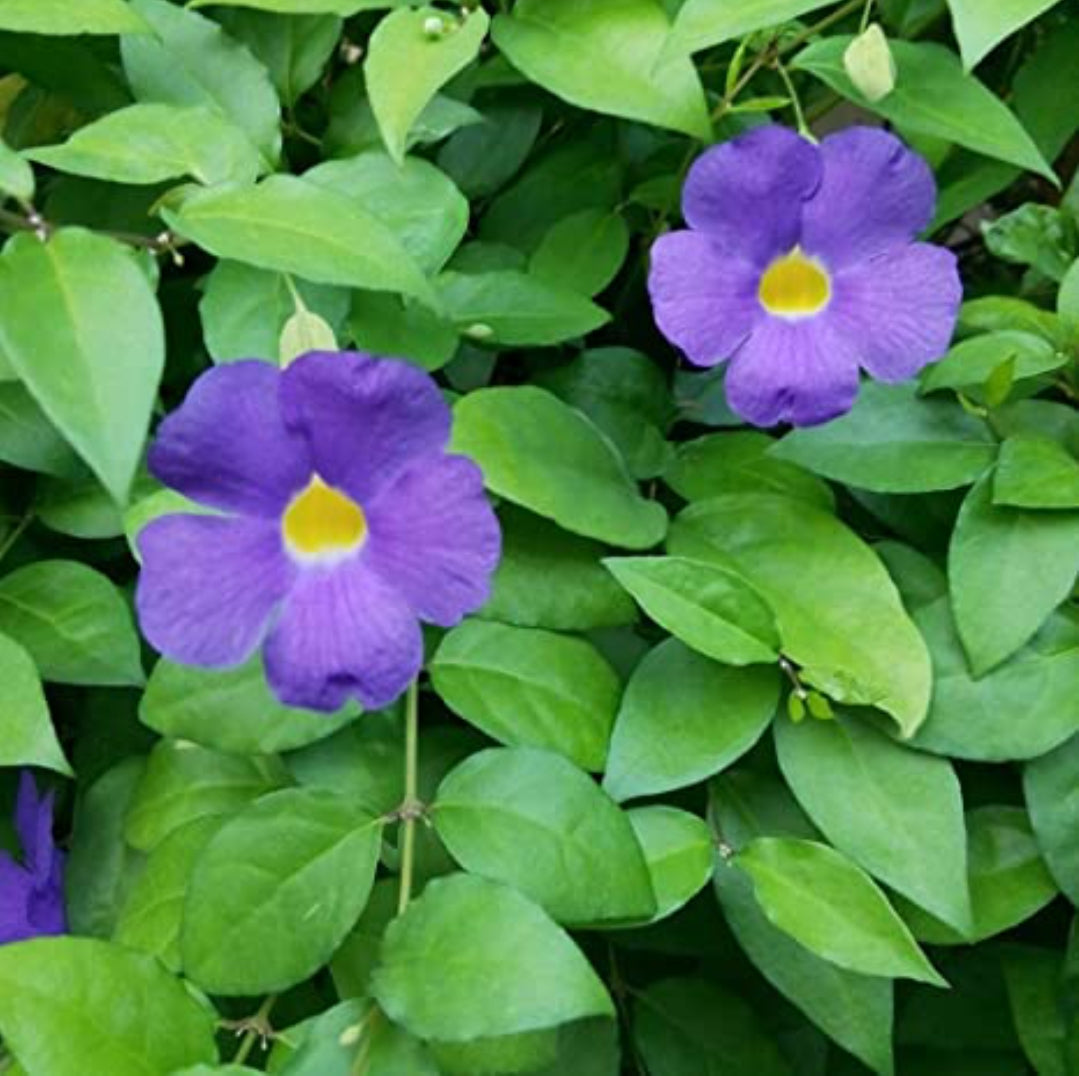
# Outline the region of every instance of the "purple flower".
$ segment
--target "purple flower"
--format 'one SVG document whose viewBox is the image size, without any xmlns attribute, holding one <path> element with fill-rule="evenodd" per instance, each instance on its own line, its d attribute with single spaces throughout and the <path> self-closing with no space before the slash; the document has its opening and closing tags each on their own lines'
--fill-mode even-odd
<svg viewBox="0 0 1079 1076">
<path fill-rule="evenodd" d="M 913 241 L 932 219 L 935 184 L 927 164 L 892 135 L 879 129 L 852 128 L 824 138 L 818 147 L 782 126 L 764 126 L 704 153 L 691 168 L 683 193 L 683 212 L 690 229 L 665 234 L 653 244 L 649 287 L 659 328 L 695 365 L 708 366 L 730 359 L 725 384 L 730 407 L 756 426 L 820 424 L 849 410 L 857 394 L 860 367 L 882 382 L 905 381 L 947 349 L 962 297 L 955 256 L 947 249 Z"/>
<path fill-rule="evenodd" d="M 383 707 L 399 695 L 420 670 L 423 654 L 420 620 L 448 627 L 485 602 L 501 549 L 498 522 L 484 494 L 481 471 L 470 459 L 445 453 L 451 426 L 451 413 L 433 379 L 408 363 L 352 352 L 311 352 L 282 370 L 257 360 L 216 367 L 200 377 L 179 409 L 163 422 L 149 456 L 150 471 L 168 486 L 226 515 L 172 515 L 153 520 L 138 536 L 143 565 L 136 598 L 146 638 L 163 654 L 185 664 L 222 668 L 244 662 L 262 643 L 268 683 L 284 703 L 332 712 L 353 695 L 369 708 Z"/>
<path fill-rule="evenodd" d="M 63 854 L 55 847 L 52 834 L 53 814 L 53 793 L 40 798 L 30 771 L 22 771 L 16 800 L 15 827 L 22 851 L 22 864 L 0 850 L 0 945 L 44 935 L 64 934 L 67 930 L 63 890 Z"/>
</svg>

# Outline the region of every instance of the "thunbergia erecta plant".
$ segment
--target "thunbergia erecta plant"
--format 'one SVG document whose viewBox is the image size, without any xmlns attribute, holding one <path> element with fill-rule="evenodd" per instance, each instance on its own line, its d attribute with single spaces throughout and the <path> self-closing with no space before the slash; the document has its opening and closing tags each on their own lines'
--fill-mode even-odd
<svg viewBox="0 0 1079 1076">
<path fill-rule="evenodd" d="M 193 386 L 182 406 L 163 422 L 149 456 L 149 468 L 164 484 L 224 515 L 176 514 L 154 520 L 138 536 L 143 565 L 136 596 L 140 620 L 149 642 L 176 661 L 209 668 L 240 664 L 262 645 L 269 684 L 283 702 L 316 710 L 335 711 L 351 696 L 373 709 L 392 702 L 418 673 L 424 656 L 420 620 L 449 628 L 484 603 L 500 549 L 499 524 L 485 496 L 481 471 L 470 459 L 445 452 L 451 429 L 451 412 L 433 379 L 412 365 L 356 352 L 311 352 L 281 370 L 260 361 L 241 361 L 207 371 Z"/>
<path fill-rule="evenodd" d="M 0 850 L 0 945 L 41 936 L 62 934 L 67 930 L 64 895 L 64 855 L 53 843 L 53 793 L 39 794 L 31 773 L 25 769 L 20 776 L 15 806 L 15 829 L 22 855 L 17 859 Z"/>
<path fill-rule="evenodd" d="M 826 137 L 817 145 L 784 126 L 766 125 L 705 152 L 692 166 L 682 194 L 683 212 L 688 228 L 663 235 L 652 247 L 649 286 L 659 328 L 697 366 L 712 366 L 727 360 L 726 393 L 731 409 L 756 426 L 821 424 L 848 411 L 857 398 L 860 367 L 884 383 L 904 381 L 944 353 L 952 335 L 962 294 L 955 255 L 942 247 L 914 240 L 933 218 L 936 186 L 927 163 L 889 132 L 857 126 Z"/>
</svg>

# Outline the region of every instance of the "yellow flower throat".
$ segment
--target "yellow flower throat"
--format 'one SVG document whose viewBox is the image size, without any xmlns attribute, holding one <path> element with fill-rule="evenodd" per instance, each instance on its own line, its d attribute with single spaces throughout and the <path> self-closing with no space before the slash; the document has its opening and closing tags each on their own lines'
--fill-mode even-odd
<svg viewBox="0 0 1079 1076">
<path fill-rule="evenodd" d="M 360 547 L 367 534 L 367 522 L 362 507 L 343 493 L 327 484 L 316 474 L 306 487 L 292 499 L 282 518 L 282 530 L 287 544 L 293 552 L 308 556 L 350 552 Z"/>
<path fill-rule="evenodd" d="M 790 252 L 774 260 L 763 273 L 758 286 L 758 299 L 767 312 L 783 317 L 796 318 L 815 314 L 826 306 L 831 296 L 831 280 L 823 265 L 815 259 L 804 254 L 796 245 Z"/>
</svg>

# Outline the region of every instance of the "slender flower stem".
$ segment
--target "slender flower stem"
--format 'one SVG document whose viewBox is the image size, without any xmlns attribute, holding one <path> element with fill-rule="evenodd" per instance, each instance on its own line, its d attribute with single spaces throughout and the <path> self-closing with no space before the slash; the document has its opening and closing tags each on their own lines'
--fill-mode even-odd
<svg viewBox="0 0 1079 1076">
<path fill-rule="evenodd" d="M 237 1030 L 243 1030 L 243 1038 L 231 1064 L 239 1066 L 244 1064 L 257 1041 L 261 1041 L 264 1049 L 268 1040 L 273 1034 L 269 1021 L 269 1016 L 277 1000 L 277 995 L 268 995 L 256 1013 L 251 1017 L 238 1023 Z"/>
<path fill-rule="evenodd" d="M 777 59 L 775 67 L 788 93 L 794 113 L 798 131 L 804 137 L 812 139 L 812 135 L 806 122 L 797 90 L 785 66 Z"/>
<path fill-rule="evenodd" d="M 401 863 L 398 914 L 402 913 L 410 902 L 413 882 L 416 822 L 421 806 L 418 799 L 418 680 L 414 680 L 408 689 L 405 706 L 405 776 L 404 799 L 400 814 L 402 821 L 400 847 Z"/>
</svg>

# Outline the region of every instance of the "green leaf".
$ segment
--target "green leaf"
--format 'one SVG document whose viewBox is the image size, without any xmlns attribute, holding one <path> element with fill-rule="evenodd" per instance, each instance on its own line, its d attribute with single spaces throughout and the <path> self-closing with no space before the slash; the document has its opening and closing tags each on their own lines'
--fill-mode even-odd
<svg viewBox="0 0 1079 1076">
<path fill-rule="evenodd" d="M 280 104 L 268 73 L 246 48 L 227 35 L 218 24 L 186 8 L 161 0 L 131 0 L 132 6 L 150 25 L 154 33 L 121 39 L 121 51 L 125 73 L 137 100 L 186 106 L 203 105 L 219 111 L 244 132 L 260 152 L 267 170 L 277 162 L 281 149 Z"/>
<path fill-rule="evenodd" d="M 222 115 L 206 107 L 186 107 L 150 103 L 133 105 L 109 114 L 77 131 L 64 145 L 32 149 L 26 154 L 30 159 L 61 171 L 126 184 L 153 184 L 188 175 L 205 184 L 233 181 L 243 183 L 253 182 L 259 171 L 258 153 L 243 132 Z"/>
<path fill-rule="evenodd" d="M 666 374 L 658 364 L 642 352 L 620 347 L 586 349 L 566 364 L 539 374 L 537 384 L 553 392 L 570 405 L 582 411 L 612 440 L 623 456 L 633 476 L 639 479 L 652 478 L 663 472 L 671 459 L 672 449 L 663 435 L 675 412 Z"/>
<path fill-rule="evenodd" d="M 684 643 L 708 657 L 731 664 L 774 663 L 778 660 L 779 637 L 772 611 L 759 593 L 738 574 L 711 563 L 670 556 L 607 558 L 604 564 L 637 601 L 650 617 Z"/>
<path fill-rule="evenodd" d="M 1055 613 L 1032 641 L 1000 666 L 977 678 L 971 674 L 955 625 L 950 603 L 946 598 L 915 611 L 914 617 L 933 654 L 934 692 L 928 718 L 914 739 L 914 747 L 936 753 L 986 762 L 1033 758 L 1057 746 L 1079 729 L 1079 714 L 1073 704 L 1074 688 L 1079 671 L 1079 614 Z"/>
<path fill-rule="evenodd" d="M 202 6 L 225 7 L 237 6 L 282 14 L 300 15 L 322 13 L 328 13 L 346 17 L 360 12 L 386 9 L 401 6 L 404 0 L 194 0 L 191 6 L 197 7 Z"/>
<path fill-rule="evenodd" d="M 481 123 L 471 125 L 455 133 L 440 150 L 437 159 L 439 167 L 452 177 L 460 189 L 471 198 L 487 196 L 496 192 L 515 174 L 525 161 L 536 140 L 543 118 L 542 109 L 536 104 L 507 99 L 485 102 Z"/>
<path fill-rule="evenodd" d="M 389 154 L 399 163 L 405 158 L 407 136 L 417 118 L 439 89 L 476 58 L 489 26 L 489 16 L 481 9 L 464 9 L 460 17 L 429 7 L 417 9 L 402 9 L 385 16 L 371 35 L 364 70 L 370 103 Z"/>
<path fill-rule="evenodd" d="M 991 477 L 985 477 L 971 490 L 961 507 L 949 549 L 949 572 L 953 607 L 959 633 L 976 677 L 994 668 L 1028 641 L 1072 590 L 1079 569 L 1079 512 L 1041 512 L 993 505 Z"/>
<path fill-rule="evenodd" d="M 422 896 L 388 927 L 372 985 L 373 996 L 390 1017 L 417 1036 L 455 1042 L 542 1029 L 593 1016 L 614 1017 L 614 1008 L 605 988 L 573 941 L 538 907 L 512 888 L 473 876 L 457 874 L 430 882 Z"/>
<path fill-rule="evenodd" d="M 38 766 L 71 776 L 73 772 L 57 739 L 37 669 L 31 657 L 22 646 L 4 634 L 0 634 L 0 766 Z"/>
<path fill-rule="evenodd" d="M 748 35 L 756 31 L 785 23 L 826 5 L 830 0 L 741 0 L 736 4 L 717 5 L 713 0 L 688 0 L 680 9 L 672 31 L 670 47 L 695 52 L 732 39 Z"/>
<path fill-rule="evenodd" d="M 547 346 L 587 334 L 610 320 L 608 313 L 577 292 L 515 270 L 499 270 L 475 273 L 463 273 L 450 270 L 441 274 L 435 285 L 448 315 L 462 334 L 482 342 L 500 343 L 509 346 Z"/>
<path fill-rule="evenodd" d="M 191 741 L 216 750 L 240 754 L 267 754 L 299 748 L 331 735 L 356 718 L 357 708 L 353 702 L 332 715 L 288 707 L 279 702 L 268 688 L 261 661 L 257 657 L 234 669 L 214 670 L 183 666 L 161 658 L 151 673 L 140 706 L 140 719 L 148 726 L 163 735 Z"/>
<path fill-rule="evenodd" d="M 301 356 L 313 351 L 332 352 L 338 350 L 336 336 L 332 327 L 320 316 L 304 308 L 297 310 L 285 323 L 280 336 L 278 356 L 280 364 L 284 366 Z"/>
<path fill-rule="evenodd" d="M 971 916 L 966 867 L 966 836 L 960 785 L 951 763 L 897 744 L 861 719 L 843 716 L 833 721 L 776 722 L 775 735 L 780 767 L 793 793 L 830 842 L 883 882 L 961 930 L 969 929 Z"/>
<path fill-rule="evenodd" d="M 800 665 L 802 678 L 839 702 L 877 706 L 894 717 L 905 735 L 911 735 L 926 717 L 930 693 L 930 659 L 923 641 L 904 611 L 889 575 L 869 547 L 829 514 L 803 502 L 766 494 L 740 494 L 718 497 L 689 506 L 674 522 L 668 547 L 673 554 L 712 561 L 740 572 L 761 592 L 775 612 L 785 655 Z"/>
<path fill-rule="evenodd" d="M 1017 436 L 1007 438 L 1001 446 L 1000 456 L 993 480 L 993 505 L 1015 508 L 1079 510 L 1079 460 L 1057 441 L 1044 437 Z"/>
<path fill-rule="evenodd" d="M 624 221 L 618 213 L 593 208 L 580 211 L 565 218 L 550 229 L 530 259 L 529 270 L 531 274 L 554 285 L 588 296 L 597 295 L 613 280 L 624 262 L 629 246 L 629 231 Z"/>
<path fill-rule="evenodd" d="M 688 55 L 664 52 L 670 27 L 661 5 L 648 0 L 615 0 L 599 9 L 587 4 L 552 4 L 543 0 L 520 0 L 509 14 L 495 17 L 491 37 L 508 60 L 533 81 L 575 106 L 668 128 L 708 142 L 711 138 L 711 124 L 703 88 Z"/>
<path fill-rule="evenodd" d="M 529 748 L 494 749 L 471 756 L 443 780 L 432 809 L 435 828 L 454 858 L 469 872 L 511 885 L 541 906 L 555 920 L 572 926 L 608 920 L 651 918 L 657 908 L 644 858 L 629 820 L 588 775 L 558 754 Z"/>
<path fill-rule="evenodd" d="M 56 35 L 96 34 L 120 34 L 145 33 L 148 29 L 145 22 L 125 0 L 80 0 L 75 6 L 68 0 L 6 0 L 0 7 L 0 29 L 24 33 Z"/>
<path fill-rule="evenodd" d="M 316 789 L 288 789 L 260 798 L 224 824 L 195 863 L 186 897 L 180 947 L 185 974 L 211 993 L 248 995 L 280 991 L 309 977 L 329 960 L 362 912 L 372 885 L 381 842 L 381 820 L 346 797 Z"/>
<path fill-rule="evenodd" d="M 666 530 L 666 513 L 658 503 L 642 499 L 613 446 L 584 415 L 542 390 L 530 386 L 484 389 L 470 393 L 456 405 L 452 449 L 474 458 L 483 470 L 489 490 L 554 521 L 569 531 L 626 548 L 645 549 L 661 541 Z M 549 451 L 552 442 L 560 446 L 556 456 Z"/>
<path fill-rule="evenodd" d="M 261 268 L 296 275 L 318 283 L 401 292 L 432 303 L 431 290 L 419 267 L 392 232 L 374 216 L 361 209 L 342 194 L 292 176 L 275 175 L 254 187 L 213 189 L 193 192 L 175 209 L 162 208 L 162 214 L 172 229 L 219 257 L 235 259 Z"/>
<path fill-rule="evenodd" d="M 752 877 L 756 898 L 770 921 L 814 953 L 839 966 L 862 974 L 906 978 L 946 987 L 880 889 L 855 864 L 829 846 L 812 841 L 778 837 L 760 837 L 752 841 L 736 856 L 735 865 Z"/>
<path fill-rule="evenodd" d="M 672 978 L 663 980 L 634 995 L 634 1040 L 651 1076 L 734 1076 L 741 1073 L 757 1076 L 789 1076 L 790 1067 L 753 1008 L 739 996 L 702 980 Z"/>
<path fill-rule="evenodd" d="M 970 70 L 995 47 L 1036 17 L 1055 5 L 1059 0 L 997 0 L 988 4 L 974 0 L 947 0 L 964 64 Z"/>
<path fill-rule="evenodd" d="M 434 272 L 441 268 L 457 247 L 467 230 L 469 215 L 468 203 L 447 176 L 425 160 L 410 157 L 399 165 L 384 153 L 376 150 L 343 160 L 327 161 L 307 171 L 302 179 L 341 194 L 386 226 L 426 272 Z"/>
<path fill-rule="evenodd" d="M 258 358 L 277 363 L 280 333 L 296 307 L 286 274 L 268 271 L 235 261 L 221 260 L 205 279 L 199 309 L 206 348 L 216 362 L 250 358 Z M 349 308 L 349 293 L 344 289 L 295 279 L 294 284 L 306 306 L 334 326 L 342 325 Z"/>
<path fill-rule="evenodd" d="M 1056 184 L 1056 176 L 1020 122 L 1005 104 L 978 80 L 964 71 L 951 50 L 937 44 L 892 40 L 891 49 L 898 68 L 897 88 L 877 102 L 869 102 L 855 89 L 843 67 L 842 55 L 853 38 L 849 35 L 825 37 L 807 46 L 797 57 L 793 65 L 818 77 L 835 91 L 911 133 L 952 142 L 989 157 L 999 159 L 1040 174 Z"/>
<path fill-rule="evenodd" d="M 1039 1076 L 1069 1076 L 1070 1040 L 1073 1034 L 1074 1018 L 1069 1019 L 1063 961 L 1058 953 L 1050 950 L 1024 946 L 1009 946 L 1003 957 L 1003 970 L 1012 1014 L 1020 1040 L 1027 1058 Z"/>
<path fill-rule="evenodd" d="M 664 474 L 663 479 L 675 492 L 688 501 L 696 501 L 731 493 L 777 493 L 828 510 L 833 507 L 834 499 L 828 486 L 803 468 L 776 458 L 771 449 L 777 444 L 775 440 L 758 431 L 740 431 L 710 435 L 679 445 L 676 458 Z"/>
<path fill-rule="evenodd" d="M 94 471 L 118 503 L 125 503 L 142 450 L 164 362 L 164 333 L 160 311 L 147 278 L 130 252 L 113 240 L 74 228 L 64 228 L 43 243 L 31 232 L 12 237 L 0 256 L 0 348 L 43 412 Z"/>
<path fill-rule="evenodd" d="M 194 864 L 225 819 L 219 816 L 207 816 L 184 825 L 170 833 L 148 856 L 120 911 L 113 935 L 114 940 L 123 945 L 155 956 L 172 971 L 179 972 L 181 968 L 179 942 L 184 903 Z"/>
<path fill-rule="evenodd" d="M 460 1043 L 431 1043 L 442 1076 L 472 1076 L 476 1073 L 533 1072 L 558 1060 L 559 1044 L 559 1029 L 551 1028 L 494 1038 L 478 1039 Z"/>
<path fill-rule="evenodd" d="M 899 899 L 905 920 L 919 939 L 932 945 L 965 945 L 975 943 L 1004 932 L 1029 919 L 1056 897 L 1057 888 L 1043 861 L 1026 812 L 1019 807 L 987 806 L 970 811 L 967 816 L 969 881 L 973 916 L 973 930 L 961 935 L 918 908 Z"/>
<path fill-rule="evenodd" d="M 44 476 L 39 480 L 36 516 L 45 526 L 58 533 L 82 539 L 105 539 L 119 537 L 124 534 L 123 513 L 112 498 L 96 478 L 88 472 L 83 472 L 78 478 L 65 478 Z M 140 472 L 136 477 L 131 496 L 134 501 L 160 487 L 146 475 Z"/>
<path fill-rule="evenodd" d="M 1054 750 L 1028 762 L 1023 769 L 1023 783 L 1026 801 L 1038 846 L 1055 881 L 1074 904 L 1079 900 L 1079 806 L 1075 795 L 1079 738 L 1074 736 Z"/>
<path fill-rule="evenodd" d="M 215 1015 L 209 1006 L 196 1000 L 175 977 L 167 973 L 155 959 L 109 943 L 85 938 L 51 936 L 0 948 L 0 1031 L 6 1044 L 27 1070 L 57 1076 L 86 1076 L 89 1062 L 110 1076 L 150 1076 L 218 1058 L 214 1039 Z"/>
<path fill-rule="evenodd" d="M 33 171 L 25 159 L 0 139 L 0 191 L 23 202 L 29 202 L 34 193 L 35 185 Z"/>
<path fill-rule="evenodd" d="M 498 510 L 502 531 L 502 557 L 493 579 L 491 598 L 478 615 L 522 627 L 538 627 L 561 631 L 583 631 L 632 623 L 637 618 L 634 603 L 603 566 L 604 546 L 570 533 L 533 514 L 505 504 Z"/>
<path fill-rule="evenodd" d="M 411 361 L 430 371 L 439 369 L 451 360 L 458 348 L 459 340 L 457 332 L 451 322 L 416 302 L 392 294 L 353 290 L 348 329 L 358 347 L 374 354 L 397 356 Z"/>
<path fill-rule="evenodd" d="M 995 461 L 996 443 L 986 424 L 964 412 L 953 400 L 930 400 L 917 397 L 915 384 L 888 385 L 871 382 L 864 385 L 851 412 L 821 426 L 791 431 L 769 451 L 771 456 L 794 463 L 832 480 L 881 493 L 916 493 L 960 487 L 976 480 Z"/>
<path fill-rule="evenodd" d="M 1020 265 L 1028 265 L 1053 280 L 1060 282 L 1079 251 L 1079 230 L 1070 214 L 1051 206 L 1028 203 L 991 221 L 984 222 L 981 227 L 983 237 L 990 252 L 999 258 Z"/>
<path fill-rule="evenodd" d="M 726 767 L 756 744 L 774 714 L 779 694 L 778 672 L 772 668 L 751 666 L 740 668 L 722 665 L 695 653 L 676 640 L 667 640 L 649 652 L 636 668 L 625 691 L 613 733 L 604 786 L 617 801 L 693 785 Z"/>
<path fill-rule="evenodd" d="M 248 803 L 280 786 L 283 776 L 280 768 L 263 759 L 223 754 L 205 749 L 184 741 L 164 740 L 156 745 L 135 791 L 126 822 L 126 838 L 133 847 L 149 853 L 172 832 L 195 820 L 232 814 Z"/>
<path fill-rule="evenodd" d="M 727 923 L 757 970 L 824 1032 L 876 1072 L 889 1076 L 893 1071 L 892 1051 L 893 989 L 891 980 L 854 974 L 820 958 L 770 923 L 755 901 L 751 879 L 731 863 L 720 860 L 714 874 L 715 889 Z"/>
<path fill-rule="evenodd" d="M 0 579 L 0 629 L 28 650 L 44 679 L 64 683 L 127 686 L 141 686 L 144 681 L 139 642 L 128 605 L 111 581 L 86 565 L 72 561 L 36 561 Z"/>
<path fill-rule="evenodd" d="M 1009 361 L 1014 362 L 1014 379 L 1019 380 L 1034 377 L 1058 368 L 1066 362 L 1066 356 L 1047 339 L 1024 330 L 1007 329 L 978 334 L 958 343 L 939 361 L 928 367 L 921 378 L 921 391 L 927 393 L 947 388 L 968 390 L 972 387 L 982 386 L 1001 365 Z"/>
<path fill-rule="evenodd" d="M 645 857 L 657 906 L 652 922 L 665 918 L 680 909 L 706 885 L 711 876 L 713 867 L 713 841 L 707 824 L 696 815 L 667 805 L 658 804 L 632 809 L 627 815 Z"/>
<path fill-rule="evenodd" d="M 461 624 L 446 635 L 431 661 L 430 671 L 435 689 L 452 710 L 492 737 L 512 745 L 543 747 L 558 751 L 585 770 L 599 771 L 603 766 L 621 688 L 616 673 L 594 647 L 587 641 L 540 630 L 519 628 L 476 620 Z"/>
</svg>

